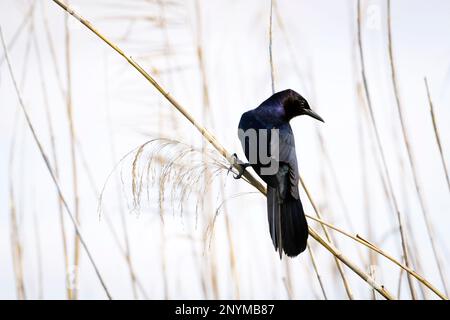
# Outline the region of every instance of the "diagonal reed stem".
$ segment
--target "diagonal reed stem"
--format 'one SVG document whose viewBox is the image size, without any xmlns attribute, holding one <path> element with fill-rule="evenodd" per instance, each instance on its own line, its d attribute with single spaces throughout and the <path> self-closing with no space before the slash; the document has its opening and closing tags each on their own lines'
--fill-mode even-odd
<svg viewBox="0 0 450 320">
<path fill-rule="evenodd" d="M 383 256 L 401 268 L 414 277 L 420 282 L 427 287 L 443 300 L 448 300 L 447 296 L 436 288 L 422 276 L 415 271 L 411 268 L 403 264 L 386 252 L 377 246 L 367 240 L 361 236 L 357 234 L 353 235 L 348 232 L 329 223 L 321 219 L 306 215 L 308 218 L 328 227 L 333 230 L 365 246 L 375 252 Z"/>
</svg>

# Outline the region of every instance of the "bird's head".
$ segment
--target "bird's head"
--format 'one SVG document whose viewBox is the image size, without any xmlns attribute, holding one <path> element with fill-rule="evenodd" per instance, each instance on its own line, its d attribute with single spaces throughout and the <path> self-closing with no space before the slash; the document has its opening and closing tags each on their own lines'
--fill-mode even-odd
<svg viewBox="0 0 450 320">
<path fill-rule="evenodd" d="M 281 104 L 284 110 L 284 114 L 287 120 L 291 120 L 293 118 L 297 116 L 303 115 L 307 115 L 320 121 L 323 122 L 325 121 L 316 113 L 311 109 L 306 99 L 305 99 L 299 94 L 293 90 L 289 89 L 278 93 L 274 95 L 280 94 L 281 100 L 282 98 Z"/>
</svg>

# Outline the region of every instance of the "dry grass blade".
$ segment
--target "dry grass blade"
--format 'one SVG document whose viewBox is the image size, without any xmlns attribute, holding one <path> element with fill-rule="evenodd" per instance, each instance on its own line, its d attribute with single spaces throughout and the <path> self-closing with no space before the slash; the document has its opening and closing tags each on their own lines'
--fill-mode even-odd
<svg viewBox="0 0 450 320">
<path fill-rule="evenodd" d="M 11 51 L 18 39 L 20 35 L 23 31 L 28 23 L 32 20 L 32 16 L 34 12 L 34 9 L 36 2 L 33 2 L 28 11 L 25 15 L 24 18 L 14 33 L 11 40 L 10 41 L 7 46 L 8 51 Z M 5 54 L 1 57 L 0 62 L 0 66 L 2 65 L 5 60 Z"/>
<path fill-rule="evenodd" d="M 401 102 L 396 69 L 394 58 L 392 42 L 391 8 L 391 1 L 388 0 L 387 7 L 388 42 L 388 48 L 391 73 L 391 77 L 394 94 L 401 127 L 403 141 L 406 147 L 408 159 L 412 174 L 417 197 L 419 201 L 421 212 L 425 222 L 426 229 L 440 277 L 446 294 L 448 294 L 446 286 L 445 276 L 444 276 L 440 258 L 438 254 L 435 242 L 433 236 L 433 230 L 432 225 L 427 208 L 426 208 L 424 196 L 419 185 L 418 171 L 416 166 L 410 141 L 408 135 L 404 118 L 403 107 Z"/>
<path fill-rule="evenodd" d="M 327 296 L 322 280 L 320 273 L 319 273 L 315 257 L 311 248 L 309 244 L 307 246 L 308 251 L 310 255 L 311 261 L 321 289 L 323 295 L 325 300 L 328 300 Z"/>
<path fill-rule="evenodd" d="M 81 234 L 80 229 L 77 222 L 68 205 L 63 195 L 58 181 L 51 166 L 49 159 L 43 148 L 43 147 L 37 135 L 28 113 L 19 90 L 9 58 L 8 53 L 1 28 L 0 26 L 0 35 L 3 48 L 8 67 L 9 73 L 11 77 L 19 103 L 25 117 L 28 126 L 31 132 L 33 138 L 37 146 L 47 168 L 50 174 L 52 180 L 57 190 L 59 196 L 72 222 L 76 232 L 85 251 L 104 290 L 108 298 L 112 300 L 112 298 L 109 292 L 97 266 L 84 239 Z"/>
<path fill-rule="evenodd" d="M 335 256 L 335 261 L 338 271 L 343 282 L 346 293 L 349 299 L 352 300 L 354 299 L 353 294 L 343 268 L 339 261 L 338 257 Z M 319 219 L 322 219 L 320 211 L 318 207 L 313 199 L 311 194 L 304 181 L 301 175 L 298 177 L 300 178 L 300 182 L 304 190 L 305 191 L 310 202 L 313 207 L 314 211 L 316 215 Z M 329 235 L 328 231 L 324 225 L 321 225 L 322 228 L 329 243 L 334 246 L 334 244 L 330 234 Z"/>
<path fill-rule="evenodd" d="M 121 242 L 108 213 L 105 213 L 104 216 L 107 224 L 116 243 L 119 250 L 126 262 L 128 267 L 133 286 L 137 286 L 141 293 L 144 298 L 148 300 L 148 295 L 137 275 L 134 268 L 131 257 L 129 247 L 127 247 L 126 238 L 125 241 L 125 246 L 122 246 Z M 97 200 L 100 196 L 100 193 L 95 182 L 92 170 L 91 169 L 86 158 L 86 156 L 78 140 L 77 139 L 76 147 L 83 167 L 93 194 Z M 133 292 L 135 300 L 137 298 L 137 292 L 135 293 Z M 127 237 L 127 234 L 124 234 L 124 237 Z M 122 211 L 120 214 L 122 215 Z"/>
<path fill-rule="evenodd" d="M 448 297 L 436 288 L 422 276 L 415 271 L 409 267 L 403 264 L 389 254 L 384 251 L 375 245 L 359 235 L 353 235 L 345 231 L 344 230 L 324 221 L 321 219 L 316 218 L 309 215 L 305 215 L 309 218 L 321 224 L 326 226 L 363 245 L 375 252 L 383 256 L 401 268 L 414 277 L 420 282 L 427 287 L 443 300 L 448 300 Z"/>
<path fill-rule="evenodd" d="M 275 84 L 274 73 L 273 52 L 273 48 L 272 44 L 273 42 L 273 14 L 274 0 L 270 0 L 270 8 L 269 29 L 269 61 L 270 65 L 271 85 L 272 93 L 275 93 Z"/>
<path fill-rule="evenodd" d="M 400 211 L 396 197 L 394 193 L 391 178 L 389 172 L 385 155 L 377 123 L 375 117 L 368 85 L 365 68 L 365 64 L 362 41 L 361 28 L 362 30 L 361 11 L 361 0 L 358 0 L 357 5 L 357 29 L 359 54 L 360 62 L 361 74 L 367 106 L 369 112 L 371 125 L 374 133 L 378 152 L 381 158 L 383 175 L 385 179 L 385 184 L 388 192 L 390 203 L 397 218 L 398 222 L 402 248 L 405 261 L 407 266 L 410 267 L 410 262 L 407 242 L 403 219 Z M 408 273 L 408 282 L 412 299 L 416 300 L 416 295 L 411 277 Z"/>
<path fill-rule="evenodd" d="M 434 132 L 437 145 L 439 150 L 442 166 L 445 173 L 446 180 L 449 192 L 450 192 L 450 184 L 449 171 L 446 164 L 444 154 L 440 137 L 439 130 L 437 124 L 434 108 L 428 84 L 427 78 L 424 78 L 428 101 L 430 109 L 430 113 L 433 125 Z"/>
<path fill-rule="evenodd" d="M 16 141 L 18 133 L 19 119 L 18 109 L 15 113 L 15 118 L 13 126 L 13 132 L 10 146 L 9 165 L 9 199 L 11 228 L 11 243 L 13 266 L 16 282 L 16 290 L 18 299 L 26 299 L 26 296 L 24 280 L 23 253 L 18 220 L 14 181 L 13 175 L 14 171 Z M 24 53 L 24 65 L 21 77 L 20 89 L 24 87 L 29 62 L 32 40 L 32 30 L 30 30 L 30 35 L 29 35 Z"/>
<path fill-rule="evenodd" d="M 196 27 L 196 37 L 197 57 L 201 79 L 202 95 L 203 102 L 202 109 L 202 118 L 205 124 L 208 123 L 213 127 L 215 127 L 213 111 L 210 106 L 210 99 L 205 59 L 203 48 L 202 9 L 201 11 L 200 0 L 196 0 L 195 5 L 195 9 L 197 22 Z M 224 201 L 225 221 L 226 233 L 229 251 L 229 257 L 231 274 L 234 282 L 234 289 L 237 300 L 240 296 L 240 292 L 238 278 L 238 274 L 234 249 L 233 240 L 231 234 L 231 226 L 227 212 L 228 210 L 225 202 Z M 206 215 L 211 209 L 211 199 L 209 199 L 203 209 Z M 223 197 L 225 193 L 223 177 L 221 175 L 220 188 L 220 193 Z M 209 168 L 207 168 L 205 176 L 205 184 L 209 180 L 211 174 Z M 202 142 L 202 149 L 206 151 L 207 143 L 204 139 Z M 206 232 L 204 235 L 206 241 L 208 237 Z M 212 220 L 215 221 L 215 215 Z M 208 160 L 206 156 L 204 160 Z M 212 196 L 208 194 L 209 197 Z M 210 237 L 211 242 L 212 237 Z"/>
<path fill-rule="evenodd" d="M 72 99 L 72 86 L 71 63 L 71 36 L 69 28 L 69 14 L 65 13 L 65 42 L 66 64 L 66 110 L 69 126 L 69 138 L 71 162 L 74 206 L 74 212 L 75 218 L 78 224 L 80 223 L 79 203 L 78 184 L 77 161 L 75 150 L 75 134 Z M 74 283 L 71 296 L 72 295 L 73 300 L 78 298 L 79 268 L 80 250 L 80 243 L 78 235 L 75 233 L 74 246 L 74 260 L 73 281 Z"/>
<path fill-rule="evenodd" d="M 117 52 L 144 77 L 188 120 L 216 150 L 222 156 L 235 168 L 239 169 L 240 165 L 236 163 L 234 158 L 206 128 L 204 127 L 180 104 L 149 74 L 136 62 L 96 29 L 93 25 L 60 0 L 52 0 L 63 9 L 68 12 Z M 331 244 L 325 240 L 314 230 L 310 228 L 310 235 L 330 252 L 387 299 L 394 299 L 394 297 L 381 285 L 365 273 Z M 262 193 L 266 194 L 265 187 L 249 172 L 246 170 L 242 178 L 249 183 Z"/>
<path fill-rule="evenodd" d="M 40 52 L 36 37 L 34 39 L 35 49 L 37 61 L 37 66 L 39 71 L 41 88 L 43 96 L 43 100 L 50 139 L 50 144 L 53 163 L 54 170 L 56 179 L 59 181 L 59 164 L 57 156 L 55 137 L 52 122 L 49 105 L 49 100 L 47 88 L 45 79 L 44 75 L 44 71 Z M 63 251 L 65 271 L 65 279 L 69 274 L 69 260 L 67 248 L 67 239 L 64 220 L 63 206 L 60 198 L 57 195 L 57 204 L 58 208 L 60 229 L 62 240 Z M 66 291 L 68 299 L 71 299 L 72 292 L 68 286 L 68 281 L 65 281 Z"/>
</svg>

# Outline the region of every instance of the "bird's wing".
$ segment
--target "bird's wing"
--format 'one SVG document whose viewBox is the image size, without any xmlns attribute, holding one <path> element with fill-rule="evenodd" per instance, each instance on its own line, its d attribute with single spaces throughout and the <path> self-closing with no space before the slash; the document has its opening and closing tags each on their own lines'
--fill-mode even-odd
<svg viewBox="0 0 450 320">
<path fill-rule="evenodd" d="M 290 127 L 286 129 L 280 129 L 279 134 L 279 156 L 280 168 L 283 163 L 287 164 L 289 168 L 288 172 L 289 184 L 289 190 L 291 194 L 295 199 L 299 199 L 299 192 L 298 187 L 299 175 L 297 159 L 296 155 L 295 142 L 293 133 Z"/>
</svg>

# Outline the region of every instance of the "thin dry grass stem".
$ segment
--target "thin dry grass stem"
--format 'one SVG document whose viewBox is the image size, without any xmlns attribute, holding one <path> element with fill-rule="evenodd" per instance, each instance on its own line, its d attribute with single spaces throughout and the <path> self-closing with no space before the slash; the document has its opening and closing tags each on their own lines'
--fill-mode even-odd
<svg viewBox="0 0 450 320">
<path fill-rule="evenodd" d="M 365 214 L 367 221 L 367 225 L 368 235 L 369 239 L 373 239 L 374 235 L 372 221 L 372 213 L 370 203 L 369 189 L 368 178 L 368 165 L 367 160 L 366 149 L 363 137 L 363 128 L 362 121 L 358 121 L 358 135 L 359 143 L 358 143 L 362 169 L 361 180 L 363 195 L 363 206 Z M 371 251 L 369 251 L 369 267 L 377 265 L 377 256 Z M 358 90 L 357 97 L 360 101 L 361 105 L 365 104 L 362 97 L 359 93 L 362 91 Z M 359 115 L 363 118 L 362 114 Z M 375 298 L 375 295 L 372 296 Z"/>
<path fill-rule="evenodd" d="M 270 0 L 270 7 L 269 28 L 269 62 L 270 66 L 271 86 L 272 94 L 275 93 L 275 84 L 274 73 L 273 52 L 273 45 L 272 47 L 273 41 L 273 14 L 274 0 Z"/>
<path fill-rule="evenodd" d="M 232 236 L 231 228 L 231 224 L 228 216 L 226 216 L 225 219 L 226 234 L 227 236 L 229 247 L 229 255 L 230 267 L 234 285 L 234 293 L 235 299 L 239 300 L 241 298 L 240 297 L 239 275 L 238 271 L 235 251 L 234 246 L 234 242 Z M 225 203 L 225 205 L 224 210 L 228 210 Z"/>
<path fill-rule="evenodd" d="M 436 115 L 434 109 L 434 105 L 432 101 L 430 92 L 427 79 L 425 76 L 424 80 L 430 112 L 436 143 L 438 147 L 442 166 L 445 174 L 448 190 L 450 193 L 450 184 L 449 171 L 446 164 L 442 145 L 439 131 L 436 119 Z"/>
<path fill-rule="evenodd" d="M 397 295 L 400 299 L 401 294 L 402 282 L 402 277 L 404 273 L 404 269 L 400 269 L 399 274 L 397 289 Z"/>
<path fill-rule="evenodd" d="M 17 298 L 20 300 L 25 300 L 26 298 L 25 287 L 24 283 L 23 260 L 23 253 L 21 241 L 19 235 L 19 230 L 17 220 L 17 212 L 14 198 L 14 194 L 13 190 L 10 190 L 10 208 L 11 230 L 11 242 L 13 254 L 13 263 L 14 271 L 16 279 L 16 286 Z"/>
<path fill-rule="evenodd" d="M 148 299 L 148 295 L 141 282 L 137 276 L 127 247 L 122 245 L 120 238 L 117 233 L 112 222 L 108 213 L 106 212 L 103 216 L 118 247 L 120 252 L 125 260 L 126 263 L 129 270 L 131 280 L 136 289 L 139 289 L 142 295 L 146 299 Z M 81 145 L 77 139 L 76 144 L 77 151 L 80 157 L 82 166 L 87 177 L 93 194 L 96 199 L 100 198 L 100 193 L 95 181 L 93 174 Z M 135 299 L 139 298 L 136 291 Z"/>
<path fill-rule="evenodd" d="M 325 300 L 328 300 L 324 285 L 322 281 L 322 278 L 319 272 L 315 257 L 310 245 L 309 243 L 307 246 L 307 247 L 311 260 L 312 265 L 316 275 L 322 293 Z"/>
<path fill-rule="evenodd" d="M 136 279 L 132 262 L 128 231 L 125 211 L 120 196 L 121 192 L 120 187 L 120 182 L 116 180 L 116 195 L 118 199 L 119 211 L 121 222 L 123 234 L 125 259 L 129 270 L 130 277 L 133 296 L 134 300 L 138 299 Z M 109 91 L 108 72 L 107 64 L 105 61 L 105 86 L 106 90 L 105 95 L 106 112 L 106 116 L 110 146 L 110 152 L 113 163 L 117 162 L 116 156 L 115 141 L 113 133 L 112 122 L 109 100 L 108 95 Z M 95 186 L 96 195 L 98 199 L 99 193 Z"/>
<path fill-rule="evenodd" d="M 5 57 L 7 62 L 9 73 L 11 77 L 20 106 L 32 135 L 33 139 L 37 146 L 53 182 L 62 201 L 65 209 L 71 220 L 82 245 L 93 267 L 97 277 L 108 298 L 112 298 L 101 275 L 99 270 L 82 235 L 81 234 L 80 229 L 62 193 L 60 186 L 52 168 L 48 157 L 44 150 L 41 142 L 37 135 L 22 98 L 9 58 L 8 53 L 1 28 L 0 29 L 0 35 L 3 48 L 5 52 Z"/>
<path fill-rule="evenodd" d="M 289 300 L 291 300 L 293 299 L 293 295 L 292 288 L 290 284 L 290 280 L 286 277 L 283 277 L 282 280 Z"/>
<path fill-rule="evenodd" d="M 42 257 L 41 240 L 41 236 L 39 228 L 39 225 L 37 217 L 36 208 L 33 208 L 33 219 L 34 235 L 35 247 L 37 259 L 37 298 L 38 300 L 42 300 L 44 296 L 43 281 L 43 276 Z"/>
<path fill-rule="evenodd" d="M 62 98 L 65 99 L 66 95 L 60 70 L 58 65 L 58 61 L 55 48 L 52 37 L 51 31 L 48 22 L 48 20 L 47 15 L 44 4 L 40 7 L 42 8 L 43 22 L 47 41 L 54 68 L 53 69 L 55 73 L 55 77 L 57 80 Z"/>
<path fill-rule="evenodd" d="M 328 250 L 336 257 L 350 268 L 354 272 L 365 281 L 379 293 L 384 297 L 389 300 L 394 300 L 395 298 L 384 286 L 379 284 L 371 277 L 354 264 L 336 248 L 332 244 L 325 240 L 313 229 L 309 226 L 309 234 L 317 241 Z"/>
<path fill-rule="evenodd" d="M 14 179 L 13 177 L 15 158 L 16 141 L 18 133 L 17 132 L 19 124 L 19 114 L 16 110 L 10 147 L 9 160 L 9 202 L 11 226 L 11 243 L 13 267 L 15 278 L 17 298 L 22 300 L 26 299 L 26 296 L 24 280 L 23 253 L 18 222 L 17 207 L 15 197 Z M 27 73 L 32 41 L 32 29 L 31 28 L 24 53 L 24 66 L 22 71 L 20 87 L 23 89 L 25 82 Z"/>
<path fill-rule="evenodd" d="M 161 260 L 161 265 L 163 277 L 163 285 L 164 299 L 167 300 L 169 299 L 169 289 L 168 285 L 167 268 L 167 261 L 165 253 L 166 251 L 166 241 L 165 226 L 164 222 L 160 219 L 160 233 L 161 249 L 161 253 L 162 257 Z M 164 214 L 163 208 L 160 208 L 161 212 L 160 213 L 161 215 L 165 215 Z"/>
<path fill-rule="evenodd" d="M 72 170 L 72 179 L 74 211 L 76 222 L 80 223 L 79 201 L 78 184 L 77 162 L 75 150 L 75 132 L 72 101 L 72 87 L 71 64 L 71 36 L 69 28 L 69 14 L 65 13 L 65 42 L 66 64 L 66 110 L 69 126 L 69 139 Z M 76 300 L 78 297 L 80 253 L 80 241 L 78 235 L 75 233 L 74 244 L 73 277 L 73 283 L 71 297 Z"/>
<path fill-rule="evenodd" d="M 403 141 L 407 151 L 408 158 L 408 162 L 410 166 L 414 183 L 415 189 L 421 210 L 425 223 L 429 240 L 431 245 L 436 264 L 444 290 L 448 295 L 447 288 L 440 257 L 439 257 L 433 235 L 433 227 L 430 219 L 428 210 L 425 204 L 425 199 L 419 184 L 418 172 L 406 126 L 404 117 L 403 106 L 401 102 L 396 68 L 394 58 L 392 40 L 391 9 L 391 1 L 387 0 L 387 14 L 388 46 L 389 58 L 391 73 L 391 78 L 396 104 L 398 114 L 400 122 Z"/>
<path fill-rule="evenodd" d="M 165 226 L 163 218 L 165 214 L 165 208 L 161 205 L 159 206 L 160 224 L 161 260 L 162 278 L 164 299 L 169 299 L 169 289 L 168 280 L 166 251 L 166 240 L 167 242 Z M 165 18 L 165 5 L 164 1 L 158 0 L 158 5 L 160 9 L 160 13 L 162 21 L 161 25 L 164 39 L 163 57 L 164 57 L 167 69 L 171 70 L 170 61 L 169 57 L 172 53 L 171 54 L 170 37 L 169 39 L 167 24 Z M 158 108 L 158 135 L 161 135 L 162 125 L 165 122 L 162 111 L 162 105 L 159 105 Z M 170 123 L 172 123 L 176 132 L 178 130 L 178 126 L 176 124 L 176 119 L 171 115 Z M 170 85 L 172 82 L 171 72 L 167 72 L 168 82 Z M 163 159 L 158 159 L 158 163 L 162 164 Z M 161 73 L 160 69 L 157 69 L 156 72 Z M 200 276 L 204 277 L 203 272 Z M 134 18 L 132 21 L 135 22 Z"/>
<path fill-rule="evenodd" d="M 40 76 L 40 82 L 43 98 L 43 100 L 50 139 L 50 144 L 54 170 L 56 179 L 59 181 L 59 165 L 57 155 L 56 147 L 55 138 L 49 104 L 48 93 L 43 69 L 41 56 L 39 48 L 36 37 L 34 37 L 35 51 L 36 52 L 37 64 Z M 69 259 L 67 245 L 67 239 L 65 227 L 63 208 L 62 201 L 57 194 L 57 203 L 59 215 L 60 232 L 61 232 L 63 251 L 65 271 L 65 283 L 67 298 L 71 300 L 71 291 L 66 280 L 69 274 Z"/>
<path fill-rule="evenodd" d="M 273 18 L 274 0 L 270 0 L 270 6 L 269 29 L 269 60 L 271 80 L 271 91 L 273 95 L 275 92 L 275 70 L 273 58 Z M 286 275 L 283 279 L 283 282 L 286 288 L 287 293 L 290 300 L 292 300 L 293 296 L 292 291 L 292 280 L 291 271 L 289 263 L 290 260 L 286 259 L 285 258 L 284 263 Z"/>
<path fill-rule="evenodd" d="M 366 216 L 368 227 L 368 233 L 371 239 L 375 235 L 373 231 L 372 212 L 370 204 L 368 176 L 367 174 L 368 166 L 365 145 L 363 137 L 365 125 L 363 120 L 370 124 L 370 117 L 368 108 L 366 106 L 364 87 L 362 81 L 356 80 L 356 93 L 358 104 L 362 108 L 358 108 L 361 119 L 358 122 L 358 130 L 360 141 L 361 150 L 360 150 L 363 167 L 361 176 L 364 193 L 364 211 Z M 386 203 L 390 203 L 389 192 L 382 171 L 382 166 L 378 158 L 375 162 L 377 167 L 377 171 L 381 184 Z M 377 265 L 378 256 L 373 251 L 369 251 L 369 268 Z M 369 139 L 370 152 L 375 156 L 377 152 L 373 135 Z M 360 73 L 357 66 L 354 69 L 356 75 L 355 80 Z M 355 49 L 354 61 L 357 61 L 356 53 Z M 355 46 L 358 46 L 357 42 Z"/>
<path fill-rule="evenodd" d="M 78 20 L 119 54 L 145 78 L 189 121 L 216 150 L 219 154 L 231 164 L 236 170 L 241 167 L 232 156 L 208 130 L 204 127 L 189 113 L 187 109 L 182 106 L 151 76 L 136 62 L 113 43 L 93 27 L 93 25 L 60 0 L 52 0 L 64 10 L 68 12 Z M 321 237 L 314 229 L 310 228 L 309 231 L 311 236 L 336 257 L 345 264 L 360 277 L 379 292 L 379 293 L 389 300 L 394 298 L 384 287 L 375 282 L 372 278 L 362 271 L 350 260 L 332 245 Z M 266 194 L 265 188 L 250 172 L 246 171 L 243 176 L 243 180 L 246 181 L 262 193 Z"/>
<path fill-rule="evenodd" d="M 197 46 L 197 57 L 199 65 L 201 79 L 202 95 L 203 102 L 202 115 L 203 121 L 210 124 L 213 128 L 215 125 L 213 111 L 210 106 L 209 90 L 204 56 L 203 51 L 202 17 L 200 7 L 200 0 L 196 0 L 195 7 L 197 22 L 196 36 Z M 239 299 L 240 295 L 238 274 L 236 261 L 236 257 L 234 251 L 234 246 L 231 231 L 231 225 L 229 220 L 228 209 L 225 201 L 223 207 L 225 214 L 224 218 L 225 220 L 226 235 L 228 244 L 231 275 L 234 283 L 234 290 L 236 298 Z M 220 193 L 223 199 L 225 195 L 223 176 L 220 176 Z M 202 147 L 205 151 L 207 141 L 203 140 Z M 210 179 L 206 174 L 204 179 L 206 180 Z M 214 223 L 216 216 L 212 218 Z M 207 170 L 207 174 L 210 175 L 209 170 Z M 205 240 L 207 237 L 207 233 L 205 233 Z M 210 207 L 206 209 L 209 210 Z M 212 234 L 210 238 L 212 238 Z"/>
<path fill-rule="evenodd" d="M 367 107 L 369 112 L 371 125 L 374 133 L 378 152 L 381 158 L 383 173 L 384 177 L 386 180 L 386 185 L 390 201 L 397 218 L 401 240 L 401 245 L 406 265 L 409 267 L 410 263 L 406 235 L 404 228 L 403 217 L 402 217 L 394 191 L 388 168 L 384 150 L 382 144 L 377 123 L 376 122 L 367 80 L 362 42 L 361 29 L 361 7 L 360 0 L 357 1 L 357 27 L 359 55 L 360 61 L 361 74 Z M 408 282 L 412 299 L 416 300 L 416 295 L 411 276 L 408 273 Z"/>
<path fill-rule="evenodd" d="M 201 86 L 202 90 L 202 118 L 204 123 L 207 123 L 207 119 L 209 118 L 211 126 L 214 123 L 212 111 L 210 108 L 210 103 L 207 76 L 203 52 L 202 27 L 202 18 L 199 0 L 195 0 L 195 11 L 197 20 L 196 27 L 196 46 L 197 58 L 199 66 Z M 209 272 L 211 279 L 212 290 L 214 298 L 217 299 L 219 295 L 217 273 L 215 249 L 211 250 L 211 242 L 209 246 L 210 250 L 210 254 L 208 255 L 209 265 Z M 204 220 L 207 227 L 208 224 L 208 220 L 214 219 L 207 214 L 212 211 L 212 196 L 210 192 L 204 196 L 202 211 L 204 215 Z M 211 179 L 211 173 L 208 167 L 205 167 L 204 183 Z M 207 154 L 205 154 L 207 146 L 207 142 L 202 139 L 202 151 L 204 152 L 203 159 L 205 162 L 207 159 Z M 207 232 L 204 232 L 203 236 L 205 244 L 207 242 Z M 212 237 L 211 236 L 210 241 L 216 238 Z"/>
<path fill-rule="evenodd" d="M 335 262 L 338 270 L 342 279 L 347 295 L 350 300 L 353 300 L 354 298 L 352 291 L 347 278 L 345 274 L 344 270 L 338 259 L 338 257 L 335 257 Z M 304 181 L 301 175 L 300 176 L 300 182 L 313 208 L 316 215 L 319 219 L 322 219 L 320 211 L 318 207 L 313 199 L 311 194 Z M 323 230 L 328 242 L 332 245 L 334 246 L 333 241 L 328 231 L 324 225 L 321 225 L 322 229 Z"/>
<path fill-rule="evenodd" d="M 420 257 L 414 256 L 412 258 L 412 262 L 415 270 L 420 274 L 425 274 L 424 269 L 422 266 Z M 413 237 L 409 243 L 408 242 L 409 248 L 407 248 L 411 251 L 415 249 L 413 248 L 418 248 L 418 246 L 415 238 Z M 425 290 L 424 286 L 420 285 L 422 286 L 419 286 L 419 289 L 422 295 L 423 299 L 426 299 L 429 293 L 429 292 Z M 412 228 L 410 223 L 407 224 L 408 232 L 412 233 Z M 445 293 L 446 297 L 447 296 L 449 294 Z"/>
<path fill-rule="evenodd" d="M 36 2 L 32 2 L 32 3 L 29 8 L 23 19 L 14 33 L 11 39 L 7 45 L 8 52 L 9 51 L 11 51 L 16 43 L 21 34 L 27 25 L 27 24 L 32 22 L 33 17 L 34 9 Z M 0 59 L 0 68 L 5 60 L 5 52 L 2 57 Z"/>
<path fill-rule="evenodd" d="M 306 215 L 307 217 L 340 233 L 346 236 L 367 247 L 377 253 L 383 256 L 403 269 L 409 274 L 414 277 L 420 282 L 427 287 L 442 299 L 444 300 L 448 300 L 448 297 L 437 289 L 422 276 L 415 271 L 409 267 L 403 264 L 381 249 L 358 234 L 352 235 L 346 231 L 335 226 L 318 218 L 313 217 L 309 215 Z"/>
</svg>

